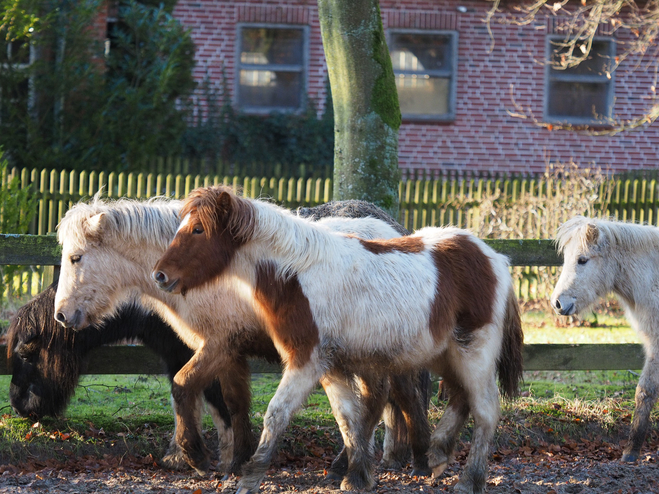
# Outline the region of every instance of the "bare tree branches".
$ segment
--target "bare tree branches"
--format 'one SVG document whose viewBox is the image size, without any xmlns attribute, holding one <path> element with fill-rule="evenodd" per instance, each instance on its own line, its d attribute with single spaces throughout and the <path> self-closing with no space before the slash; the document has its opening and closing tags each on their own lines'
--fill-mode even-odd
<svg viewBox="0 0 659 494">
<path fill-rule="evenodd" d="M 620 132 L 645 128 L 659 118 L 659 101 L 656 95 L 657 75 L 659 71 L 659 0 L 638 3 L 634 0 L 581 0 L 577 1 L 563 0 L 533 0 L 502 9 L 500 0 L 492 0 L 492 5 L 484 18 L 494 46 L 495 40 L 491 27 L 493 21 L 504 24 L 521 26 L 530 25 L 545 16 L 557 16 L 556 31 L 561 38 L 552 42 L 555 47 L 554 56 L 540 63 L 550 64 L 554 71 L 566 71 L 592 59 L 593 55 L 592 49 L 595 38 L 603 32 L 616 35 L 617 52 L 613 60 L 602 67 L 606 77 L 610 79 L 614 71 L 619 69 L 624 61 L 626 70 L 643 70 L 654 74 L 653 81 L 649 84 L 644 114 L 627 119 L 599 117 L 600 122 L 596 127 L 565 124 L 547 123 L 534 115 L 529 108 L 523 108 L 515 101 L 513 88 L 511 86 L 511 98 L 514 108 L 509 114 L 516 117 L 530 119 L 534 124 L 550 129 L 563 129 L 580 131 L 593 135 L 615 134 Z"/>
</svg>

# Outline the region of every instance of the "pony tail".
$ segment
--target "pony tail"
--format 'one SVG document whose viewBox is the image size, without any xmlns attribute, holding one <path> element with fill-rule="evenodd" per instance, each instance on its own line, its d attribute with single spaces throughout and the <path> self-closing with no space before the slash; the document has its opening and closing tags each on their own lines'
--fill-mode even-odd
<svg viewBox="0 0 659 494">
<path fill-rule="evenodd" d="M 519 308 L 512 286 L 509 291 L 503 328 L 503 338 L 501 351 L 497 363 L 497 371 L 499 379 L 499 385 L 500 391 L 504 398 L 511 399 L 519 395 L 519 385 L 523 377 L 523 333 Z"/>
</svg>

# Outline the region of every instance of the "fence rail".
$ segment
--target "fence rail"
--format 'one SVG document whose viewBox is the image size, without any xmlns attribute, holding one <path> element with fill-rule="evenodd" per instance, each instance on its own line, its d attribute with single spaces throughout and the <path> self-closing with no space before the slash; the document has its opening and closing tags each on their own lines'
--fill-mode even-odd
<svg viewBox="0 0 659 494">
<path fill-rule="evenodd" d="M 602 370 L 641 369 L 644 360 L 642 346 L 637 344 L 533 344 L 524 346 L 525 370 Z M 163 372 L 161 363 L 155 354 L 143 346 L 110 346 L 100 348 L 92 353 L 87 370 L 87 374 L 158 374 Z M 54 236 L 14 235 L 0 235 L 0 265 L 27 264 L 60 265 L 60 249 Z M 551 240 L 486 240 L 494 249 L 509 256 L 512 266 L 553 266 L 560 265 L 562 261 L 555 251 Z M 253 372 L 280 372 L 280 367 L 256 360 L 250 362 Z M 5 359 L 0 359 L 0 374 L 7 374 L 11 371 L 6 364 Z M 0 346 L 0 352 L 6 352 L 6 346 Z"/>
</svg>

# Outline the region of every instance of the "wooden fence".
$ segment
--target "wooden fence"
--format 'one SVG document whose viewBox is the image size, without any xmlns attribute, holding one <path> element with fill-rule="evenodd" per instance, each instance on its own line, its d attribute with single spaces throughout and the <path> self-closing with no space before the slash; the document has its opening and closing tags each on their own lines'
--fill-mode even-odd
<svg viewBox="0 0 659 494">
<path fill-rule="evenodd" d="M 245 196 L 268 198 L 286 207 L 313 206 L 332 200 L 332 180 L 320 178 L 313 179 L 241 177 L 235 176 L 140 173 L 69 172 L 65 171 L 14 169 L 9 176 L 20 175 L 22 187 L 32 187 L 39 200 L 35 217 L 28 233 L 42 235 L 54 232 L 58 222 L 71 205 L 82 199 L 88 199 L 100 191 L 107 197 L 149 198 L 159 195 L 181 198 L 197 187 L 220 183 L 242 189 Z M 517 202 L 530 197 L 539 198 L 559 194 L 561 182 L 553 179 L 456 179 L 442 178 L 435 180 L 408 180 L 401 182 L 399 187 L 400 203 L 399 221 L 407 228 L 412 230 L 430 225 L 434 226 L 450 224 L 470 229 L 481 219 L 472 214 L 483 198 L 499 191 L 499 201 Z M 611 186 L 613 190 L 604 213 L 619 219 L 659 225 L 659 184 L 657 180 L 640 178 L 613 181 Z"/>
<path fill-rule="evenodd" d="M 22 187 L 31 187 L 38 200 L 34 218 L 29 229 L 30 234 L 42 235 L 54 232 L 58 223 L 69 207 L 79 201 L 88 199 L 99 192 L 108 197 L 150 198 L 159 195 L 182 198 L 196 187 L 222 183 L 242 190 L 246 196 L 268 198 L 286 207 L 313 206 L 332 200 L 332 179 L 315 179 L 238 177 L 234 176 L 146 173 L 66 172 L 68 171 L 14 169 L 4 180 L 16 175 L 20 176 Z M 399 222 L 411 230 L 430 225 L 445 225 L 450 224 L 469 229 L 484 237 L 482 203 L 495 195 L 500 204 L 521 204 L 547 200 L 548 204 L 564 193 L 564 183 L 555 178 L 539 179 L 439 178 L 434 180 L 416 179 L 410 176 L 399 185 L 400 203 Z M 627 220 L 659 224 L 659 191 L 657 179 L 640 177 L 608 182 L 610 192 L 605 195 L 602 184 L 596 195 L 608 196 L 603 214 Z M 26 267 L 15 274 L 13 280 L 7 284 L 7 298 L 18 299 L 38 293 L 51 278 L 39 267 Z M 546 295 L 552 274 L 544 269 L 517 268 L 514 273 L 518 294 L 522 299 L 534 299 Z M 542 230 L 532 229 L 516 235 L 521 237 L 546 238 L 552 236 L 556 226 Z M 540 215 L 561 214 L 551 206 L 546 208 Z M 511 210 L 508 222 L 520 222 L 512 217 L 517 214 Z M 512 238 L 513 233 L 499 232 L 500 236 Z M 528 218 L 536 213 L 527 209 Z"/>
<path fill-rule="evenodd" d="M 598 370 L 641 369 L 644 360 L 642 346 L 637 344 L 530 344 L 524 347 L 524 370 Z M 138 374 L 161 373 L 162 367 L 157 358 L 151 351 L 141 346 L 107 346 L 97 350 L 91 355 L 87 373 L 93 374 Z M 54 236 L 8 235 L 0 235 L 0 265 L 25 264 L 60 265 L 60 250 Z M 556 266 L 562 263 L 550 240 L 486 240 L 494 249 L 509 256 L 512 266 Z M 281 368 L 258 361 L 252 361 L 252 369 L 256 372 L 279 372 Z M 0 374 L 10 373 L 5 360 L 0 358 Z M 6 347 L 0 345 L 0 351 L 5 355 Z"/>
</svg>

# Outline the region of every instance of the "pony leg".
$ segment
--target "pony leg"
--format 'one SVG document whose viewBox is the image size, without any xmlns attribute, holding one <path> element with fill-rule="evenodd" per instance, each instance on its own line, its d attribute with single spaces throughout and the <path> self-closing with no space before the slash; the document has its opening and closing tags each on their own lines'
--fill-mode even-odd
<svg viewBox="0 0 659 494">
<path fill-rule="evenodd" d="M 424 392 L 424 385 L 429 388 L 429 374 L 426 370 L 418 373 L 414 372 L 400 375 L 390 375 L 391 393 L 395 403 L 399 406 L 404 419 L 413 453 L 413 476 L 426 476 L 432 472 L 429 468 L 427 455 L 430 445 L 430 425 L 428 420 L 426 399 L 428 394 Z"/>
<path fill-rule="evenodd" d="M 224 366 L 223 353 L 214 346 L 203 345 L 174 377 L 172 384 L 172 395 L 175 403 L 176 423 L 176 442 L 181 449 L 184 457 L 188 464 L 200 475 L 205 475 L 210 465 L 210 453 L 201 436 L 200 412 L 199 408 L 201 392 L 211 384 Z"/>
<path fill-rule="evenodd" d="M 623 452 L 622 461 L 627 462 L 633 462 L 637 460 L 640 454 L 641 448 L 645 440 L 649 426 L 651 412 L 659 392 L 659 359 L 653 355 L 646 360 L 635 394 L 635 409 L 628 443 Z"/>
<path fill-rule="evenodd" d="M 391 400 L 386 404 L 382 416 L 384 424 L 383 454 L 381 463 L 385 468 L 399 470 L 404 468 L 410 453 L 408 431 L 404 417 L 400 408 Z"/>
<path fill-rule="evenodd" d="M 343 438 L 344 446 L 340 454 L 333 463 L 329 477 L 343 480 L 340 488 L 349 490 L 360 489 L 371 489 L 375 484 L 372 473 L 373 459 L 373 433 L 386 403 L 388 387 L 387 380 L 380 377 L 360 375 L 356 377 L 356 383 L 359 388 L 359 396 L 355 391 L 350 379 L 339 372 L 325 375 L 321 381 L 329 400 Z"/>
<path fill-rule="evenodd" d="M 311 363 L 301 368 L 289 368 L 285 369 L 280 383 L 275 394 L 269 404 L 263 422 L 263 429 L 258 447 L 250 461 L 243 466 L 243 476 L 239 484 L 238 494 L 253 494 L 257 492 L 269 466 L 277 446 L 278 439 L 288 424 L 292 415 L 305 401 L 323 375 L 323 371 L 320 365 Z"/>
<path fill-rule="evenodd" d="M 246 358 L 239 359 L 232 359 L 225 366 L 221 375 L 221 382 L 224 398 L 231 413 L 231 422 L 233 430 L 234 443 L 233 450 L 233 457 L 230 468 L 230 472 L 240 476 L 243 464 L 248 461 L 257 448 L 257 440 L 253 432 L 249 414 L 251 401 L 250 371 Z"/>
<path fill-rule="evenodd" d="M 166 453 L 161 460 L 160 463 L 165 468 L 176 470 L 183 470 L 189 466 L 183 451 L 177 442 L 177 429 L 178 421 L 175 419 L 175 429 Z M 202 407 L 199 401 L 195 404 L 194 411 L 197 414 L 198 434 L 201 435 L 201 417 Z M 171 399 L 173 408 L 175 412 L 175 416 L 177 415 L 176 411 L 177 407 L 172 395 Z"/>
<path fill-rule="evenodd" d="M 442 465 L 437 463 L 443 454 L 449 457 L 448 451 L 452 451 L 459 432 L 469 412 L 473 415 L 474 425 L 470 450 L 464 470 L 453 491 L 468 494 L 479 494 L 485 491 L 487 472 L 487 462 L 490 447 L 498 422 L 500 411 L 499 395 L 496 383 L 494 358 L 489 358 L 488 348 L 481 348 L 465 354 L 458 350 L 451 359 L 449 370 L 444 376 L 449 386 L 449 406 L 455 413 L 448 417 L 444 415 L 432 438 L 430 461 L 434 473 L 438 473 Z M 455 400 L 452 406 L 451 400 Z"/>
<path fill-rule="evenodd" d="M 449 384 L 450 380 L 443 374 L 444 381 L 448 387 L 449 391 L 449 399 L 447 407 L 432 435 L 430 448 L 428 454 L 429 465 L 433 474 L 436 478 L 442 474 L 453 460 L 455 447 L 459 433 L 468 418 L 469 410 L 469 405 L 467 399 L 461 386 L 452 386 Z"/>
<path fill-rule="evenodd" d="M 231 472 L 230 468 L 234 450 L 234 436 L 231 421 L 231 416 L 222 396 L 221 388 L 218 382 L 214 381 L 212 386 L 204 390 L 204 397 L 206 401 L 208 411 L 213 421 L 217 431 L 218 437 L 218 446 L 219 464 L 217 468 L 218 471 L 227 475 Z"/>
</svg>

